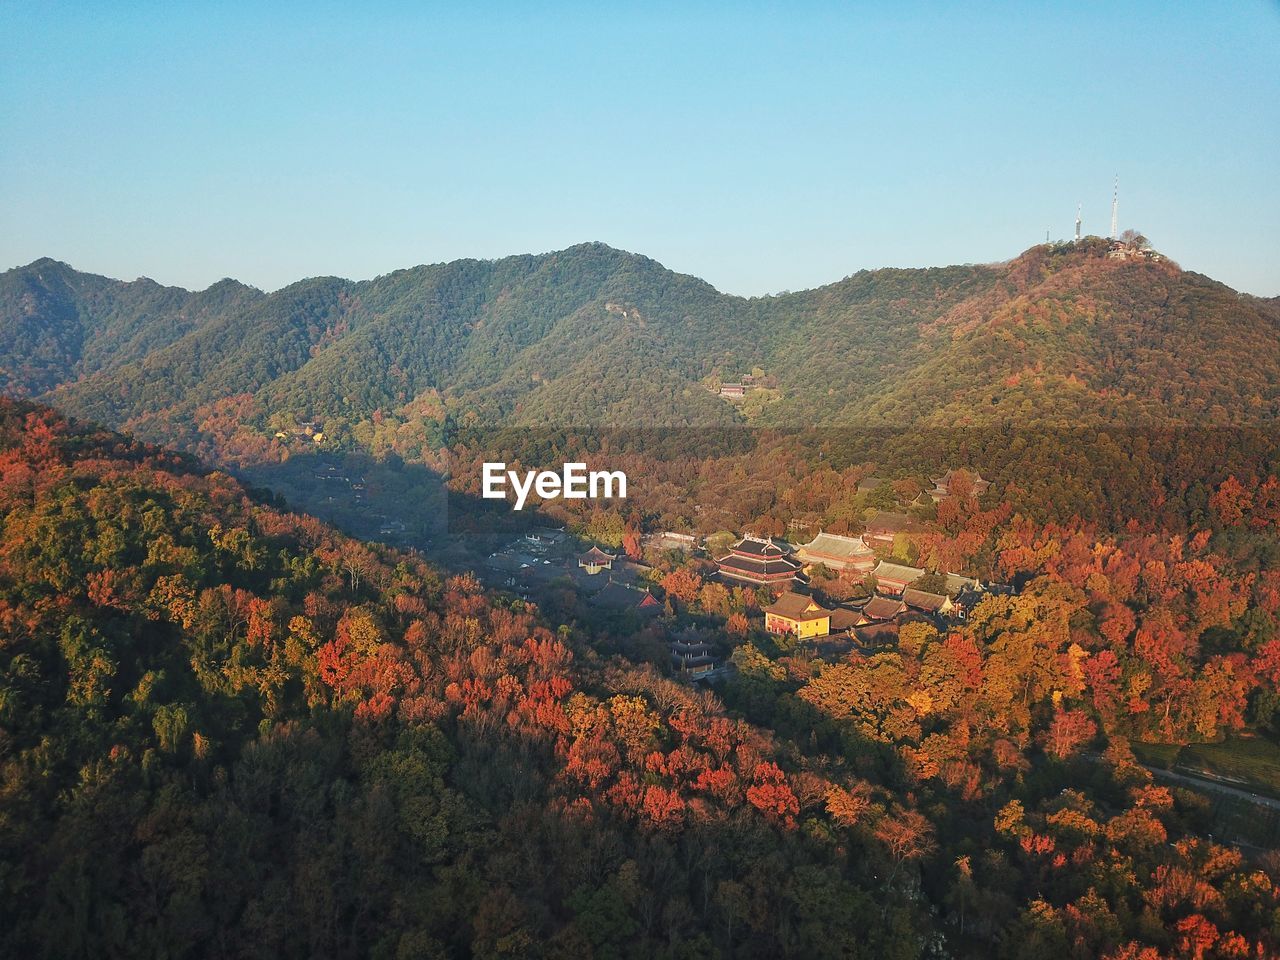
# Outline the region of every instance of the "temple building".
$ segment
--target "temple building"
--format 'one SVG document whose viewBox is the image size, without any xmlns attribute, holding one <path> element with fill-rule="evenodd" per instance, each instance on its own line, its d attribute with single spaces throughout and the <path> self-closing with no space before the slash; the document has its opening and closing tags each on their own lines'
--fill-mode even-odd
<svg viewBox="0 0 1280 960">
<path fill-rule="evenodd" d="M 871 548 L 859 537 L 841 536 L 820 531 L 815 538 L 797 549 L 795 557 L 807 565 L 821 564 L 833 570 L 842 572 L 847 570 L 865 574 L 875 566 L 875 557 Z"/>
<path fill-rule="evenodd" d="M 967 619 L 977 605 L 990 596 L 1007 596 L 1012 594 L 1012 588 L 1004 585 L 995 585 L 987 586 L 973 580 L 971 585 L 964 586 L 952 596 L 953 610 L 950 617 L 956 621 L 963 621 Z"/>
<path fill-rule="evenodd" d="M 946 593 L 953 598 L 965 590 L 983 590 L 982 584 L 977 579 L 966 577 L 958 574 L 946 573 Z"/>
<path fill-rule="evenodd" d="M 595 575 L 605 570 L 611 570 L 616 557 L 606 553 L 594 546 L 578 558 L 578 566 L 590 575 Z"/>
<path fill-rule="evenodd" d="M 876 596 L 862 607 L 861 619 L 858 625 L 881 623 L 891 621 L 906 611 L 907 607 L 903 601 L 895 598 L 882 597 Z"/>
<path fill-rule="evenodd" d="M 663 531 L 656 539 L 656 544 L 659 549 L 673 549 L 685 552 L 694 552 L 701 544 L 701 539 L 693 534 L 670 531 Z"/>
<path fill-rule="evenodd" d="M 833 634 L 840 633 L 848 633 L 866 622 L 863 611 L 866 601 L 858 606 L 839 605 L 831 610 L 830 629 Z"/>
<path fill-rule="evenodd" d="M 610 582 L 592 596 L 588 602 L 594 606 L 620 612 L 631 611 L 643 618 L 659 615 L 663 609 L 661 603 L 647 590 L 639 590 L 618 582 Z"/>
<path fill-rule="evenodd" d="M 537 527 L 525 533 L 525 539 L 533 545 L 553 546 L 562 543 L 567 536 L 563 528 Z"/>
<path fill-rule="evenodd" d="M 756 587 L 763 586 L 780 590 L 799 584 L 805 584 L 809 581 L 802 571 L 802 564 L 788 555 L 784 549 L 774 540 L 746 536 L 732 546 L 729 554 L 717 560 L 719 579 L 729 585 Z"/>
<path fill-rule="evenodd" d="M 949 596 L 936 594 L 908 587 L 902 591 L 902 600 L 907 606 L 925 613 L 946 617 L 950 617 L 956 608 Z"/>
<path fill-rule="evenodd" d="M 700 676 L 712 672 L 716 667 L 717 663 L 713 647 L 698 635 L 696 631 L 688 630 L 670 640 L 669 645 L 673 666 L 679 672 L 692 677 Z"/>
<path fill-rule="evenodd" d="M 931 478 L 931 482 L 935 485 L 933 490 L 928 492 L 935 503 L 951 496 L 951 485 L 957 471 L 948 469 L 942 477 Z M 990 482 L 982 478 L 978 472 L 963 471 L 971 478 L 972 495 L 979 498 L 990 486 Z"/>
<path fill-rule="evenodd" d="M 830 632 L 832 611 L 823 607 L 811 597 L 786 591 L 778 597 L 774 603 L 764 609 L 766 630 L 777 635 L 790 635 L 800 638 L 827 636 Z"/>
<path fill-rule="evenodd" d="M 883 511 L 878 511 L 867 523 L 862 539 L 869 545 L 891 548 L 897 535 L 925 532 L 925 526 L 906 514 Z"/>
<path fill-rule="evenodd" d="M 923 569 L 885 561 L 881 561 L 873 570 L 877 592 L 894 595 L 901 595 L 907 586 L 927 572 Z"/>
</svg>

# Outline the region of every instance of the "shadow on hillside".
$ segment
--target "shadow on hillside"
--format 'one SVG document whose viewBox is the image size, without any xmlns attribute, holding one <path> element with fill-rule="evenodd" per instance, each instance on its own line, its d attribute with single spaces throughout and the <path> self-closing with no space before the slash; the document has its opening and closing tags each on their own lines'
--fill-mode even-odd
<svg viewBox="0 0 1280 960">
<path fill-rule="evenodd" d="M 487 499 L 449 489 L 444 475 L 422 464 L 405 462 L 395 457 L 379 459 L 359 453 L 330 453 L 296 456 L 285 462 L 244 467 L 237 472 L 251 486 L 263 488 L 281 500 L 287 509 L 312 515 L 351 536 L 423 553 L 450 573 L 476 570 L 487 555 L 532 531 L 561 525 L 531 504 L 516 512 L 509 502 Z"/>
</svg>

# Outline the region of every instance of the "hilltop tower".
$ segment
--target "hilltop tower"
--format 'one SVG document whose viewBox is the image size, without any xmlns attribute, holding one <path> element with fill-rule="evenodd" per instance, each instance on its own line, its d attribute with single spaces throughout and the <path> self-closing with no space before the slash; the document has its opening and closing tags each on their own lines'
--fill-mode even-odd
<svg viewBox="0 0 1280 960">
<path fill-rule="evenodd" d="M 1078 203 L 1077 216 L 1075 222 L 1075 241 L 1078 242 L 1081 240 L 1082 226 L 1082 219 L 1081 214 L 1082 208 L 1082 204 Z"/>
<path fill-rule="evenodd" d="M 1111 224 L 1110 239 L 1115 240 L 1118 236 L 1118 174 L 1117 174 L 1113 191 L 1113 200 L 1111 216 Z"/>
</svg>

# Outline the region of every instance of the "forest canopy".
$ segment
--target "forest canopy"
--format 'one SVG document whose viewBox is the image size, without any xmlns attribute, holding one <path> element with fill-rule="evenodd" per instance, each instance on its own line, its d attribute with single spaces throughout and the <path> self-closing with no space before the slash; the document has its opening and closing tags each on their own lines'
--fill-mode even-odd
<svg viewBox="0 0 1280 960">
<path fill-rule="evenodd" d="M 304 516 L 288 513 L 182 455 L 64 420 L 44 407 L 0 404 L 0 727 L 3 950 L 14 955 L 535 956 L 924 956 L 943 941 L 958 955 L 1192 956 L 1206 942 L 1221 956 L 1262 956 L 1275 949 L 1279 864 L 1203 838 L 1196 797 L 1156 783 L 1127 747 L 1131 737 L 1204 738 L 1270 721 L 1280 657 L 1276 573 L 1240 574 L 1212 545 L 1236 527 L 1274 537 L 1273 509 L 1228 484 L 1214 496 L 1217 529 L 1189 542 L 1141 536 L 1100 542 L 1084 531 L 1016 523 L 999 536 L 999 565 L 1033 577 L 1021 595 L 987 600 L 962 631 L 917 630 L 899 650 L 827 665 L 745 643 L 723 701 L 605 649 L 589 630 L 554 629 L 534 605 L 484 592 L 470 576 L 445 576 L 414 556 L 354 541 Z"/>
</svg>

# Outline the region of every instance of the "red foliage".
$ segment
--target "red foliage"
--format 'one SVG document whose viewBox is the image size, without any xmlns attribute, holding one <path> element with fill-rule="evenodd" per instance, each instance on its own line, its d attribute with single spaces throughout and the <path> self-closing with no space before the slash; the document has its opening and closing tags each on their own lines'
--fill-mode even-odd
<svg viewBox="0 0 1280 960">
<path fill-rule="evenodd" d="M 695 789 L 708 793 L 722 801 L 728 801 L 736 795 L 738 791 L 737 777 L 731 767 L 720 767 L 712 769 L 705 769 L 700 772 L 695 784 Z"/>
<path fill-rule="evenodd" d="M 661 829 L 671 830 L 677 828 L 683 822 L 685 805 L 678 793 L 659 786 L 653 785 L 645 789 L 643 809 L 645 817 L 649 823 Z"/>
<path fill-rule="evenodd" d="M 694 571 L 685 567 L 680 567 L 665 576 L 661 582 L 661 586 L 666 593 L 686 603 L 691 603 L 697 599 L 703 585 L 702 578 Z"/>
<path fill-rule="evenodd" d="M 747 798 L 751 804 L 771 818 L 780 822 L 790 829 L 796 826 L 795 818 L 799 812 L 798 800 L 788 784 L 783 771 L 772 762 L 765 761 L 757 764 L 753 776 L 753 783 L 746 791 Z"/>
<path fill-rule="evenodd" d="M 1210 507 L 1219 523 L 1227 527 L 1239 525 L 1251 510 L 1253 503 L 1253 496 L 1233 474 L 1220 485 L 1218 489 L 1210 498 Z"/>
</svg>

